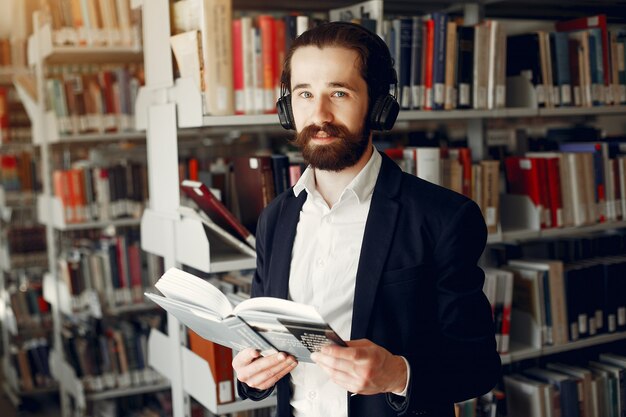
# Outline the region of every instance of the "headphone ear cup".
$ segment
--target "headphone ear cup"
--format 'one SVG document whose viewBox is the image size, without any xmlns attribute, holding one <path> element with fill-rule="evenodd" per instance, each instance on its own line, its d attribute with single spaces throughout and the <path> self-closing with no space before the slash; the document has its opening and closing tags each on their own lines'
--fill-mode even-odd
<svg viewBox="0 0 626 417">
<path fill-rule="evenodd" d="M 287 130 L 295 130 L 295 124 L 292 111 L 290 94 L 286 94 L 279 98 L 276 104 L 277 113 L 279 118 L 279 121 L 282 127 Z"/>
<path fill-rule="evenodd" d="M 391 130 L 396 120 L 400 109 L 397 100 L 389 93 L 378 98 L 373 105 L 370 120 L 370 125 L 373 130 L 384 131 Z"/>
</svg>

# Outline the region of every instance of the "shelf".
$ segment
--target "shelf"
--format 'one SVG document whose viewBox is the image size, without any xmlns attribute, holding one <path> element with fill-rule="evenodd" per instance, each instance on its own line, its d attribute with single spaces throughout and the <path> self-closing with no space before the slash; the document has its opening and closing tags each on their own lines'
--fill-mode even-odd
<svg viewBox="0 0 626 417">
<path fill-rule="evenodd" d="M 28 69 L 25 67 L 0 66 L 0 86 L 5 85 L 9 85 L 13 83 L 14 76 L 27 73 Z"/>
<path fill-rule="evenodd" d="M 276 404 L 276 398 L 271 396 L 261 401 L 255 402 L 250 400 L 238 401 L 218 406 L 216 397 L 217 389 L 216 384 L 207 361 L 185 347 L 181 346 L 183 385 L 184 391 L 193 397 L 211 412 L 218 415 L 273 406 Z M 173 373 L 171 357 L 167 347 L 171 345 L 169 337 L 153 328 L 148 340 L 149 364 L 164 376 L 171 378 Z"/>
<path fill-rule="evenodd" d="M 146 136 L 145 132 L 128 131 L 126 132 L 96 133 L 72 135 L 59 135 L 57 140 L 50 143 L 59 143 L 63 144 L 76 143 L 95 142 L 100 144 L 103 142 L 114 142 L 130 140 L 145 140 Z"/>
<path fill-rule="evenodd" d="M 616 333 L 604 334 L 556 346 L 545 346 L 540 348 L 525 346 L 514 341 L 511 342 L 511 351 L 506 354 L 501 354 L 501 359 L 503 364 L 509 364 L 520 361 L 544 356 L 603 344 L 622 340 L 626 339 L 626 332 L 618 332 Z"/>
<path fill-rule="evenodd" d="M 32 35 L 28 41 L 28 61 L 29 65 L 35 65 L 38 59 L 44 59 L 48 64 L 68 63 L 77 64 L 114 63 L 143 62 L 143 53 L 141 48 L 120 46 L 54 46 L 52 41 L 53 37 L 50 25 L 46 24 L 35 33 L 39 36 Z"/>
<path fill-rule="evenodd" d="M 604 105 L 606 106 L 582 107 L 571 107 L 549 108 L 543 108 L 539 109 L 539 116 L 542 117 L 565 116 L 591 116 L 614 115 L 622 115 L 626 114 L 626 106 L 620 105 Z"/>
<path fill-rule="evenodd" d="M 463 110 L 432 111 L 412 110 L 404 110 L 399 113 L 397 121 L 401 122 L 420 121 L 483 119 L 542 117 L 557 117 L 593 115 L 597 116 L 604 115 L 626 115 L 626 106 L 599 106 L 595 107 L 568 107 L 548 109 L 526 108 L 513 108 L 486 110 L 475 110 L 471 109 Z M 258 115 L 205 116 L 203 118 L 203 127 L 252 126 L 274 126 L 279 127 L 278 116 L 274 114 L 260 114 Z"/>
<path fill-rule="evenodd" d="M 540 230 L 517 230 L 503 231 L 500 239 L 495 238 L 488 243 L 495 243 L 517 241 L 523 241 L 570 236 L 577 234 L 587 233 L 601 231 L 611 230 L 619 228 L 626 228 L 626 221 L 613 221 L 611 222 L 607 222 L 584 226 L 560 228 L 552 228 Z"/>
<path fill-rule="evenodd" d="M 46 196 L 42 194 L 37 196 L 37 206 L 38 220 L 41 224 L 48 225 L 60 231 L 69 231 L 95 229 L 103 229 L 109 227 L 114 227 L 137 226 L 142 221 L 138 218 L 124 218 L 100 221 L 93 221 L 77 223 L 67 223 L 64 218 L 63 211 L 63 207 L 60 199 L 55 196 Z"/>
<path fill-rule="evenodd" d="M 112 315 L 114 316 L 124 314 L 149 311 L 155 310 L 157 306 L 151 302 L 149 303 L 142 303 L 126 305 L 111 307 L 105 307 L 103 311 L 105 315 Z"/>
<path fill-rule="evenodd" d="M 121 397 L 137 395 L 156 392 L 169 389 L 171 388 L 169 382 L 159 382 L 154 384 L 148 384 L 140 386 L 134 386 L 108 390 L 101 392 L 90 393 L 86 394 L 86 399 L 89 401 L 98 401 L 117 398 Z"/>
<path fill-rule="evenodd" d="M 160 214 L 150 209 L 146 209 L 141 220 L 141 239 L 142 249 L 148 252 L 163 256 L 167 253 L 167 248 L 173 240 L 176 245 L 176 260 L 181 263 L 205 272 L 215 273 L 246 269 L 252 269 L 256 267 L 256 258 L 239 252 L 234 249 L 230 252 L 212 253 L 209 238 L 200 220 L 186 216 L 177 215 L 173 217 Z"/>
</svg>

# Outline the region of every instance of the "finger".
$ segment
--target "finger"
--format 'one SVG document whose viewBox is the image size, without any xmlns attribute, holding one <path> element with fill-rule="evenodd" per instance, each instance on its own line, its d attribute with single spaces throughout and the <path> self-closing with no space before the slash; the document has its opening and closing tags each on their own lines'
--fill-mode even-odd
<svg viewBox="0 0 626 417">
<path fill-rule="evenodd" d="M 362 348 L 354 347 L 343 347 L 336 345 L 327 345 L 322 348 L 320 352 L 325 355 L 344 360 L 349 361 L 353 361 L 358 359 L 359 351 Z"/>
<path fill-rule="evenodd" d="M 246 383 L 248 385 L 261 390 L 267 389 L 273 386 L 283 377 L 294 369 L 297 363 L 294 359 L 289 359 L 278 363 L 273 367 L 263 370 L 262 372 L 252 375 Z"/>
<path fill-rule="evenodd" d="M 328 355 L 320 352 L 318 352 L 310 356 L 317 365 L 323 366 L 329 369 L 345 372 L 349 373 L 353 366 L 352 360 L 348 360 L 341 358 L 337 356 Z"/>
<path fill-rule="evenodd" d="M 238 379 L 243 382 L 247 383 L 253 376 L 267 371 L 280 364 L 285 363 L 290 360 L 295 361 L 292 357 L 281 352 L 265 357 L 260 357 L 247 365 L 238 369 Z"/>
<path fill-rule="evenodd" d="M 237 369 L 238 367 L 242 367 L 248 365 L 253 361 L 261 356 L 259 351 L 250 347 L 239 352 L 233 359 L 232 364 L 233 368 Z"/>
</svg>

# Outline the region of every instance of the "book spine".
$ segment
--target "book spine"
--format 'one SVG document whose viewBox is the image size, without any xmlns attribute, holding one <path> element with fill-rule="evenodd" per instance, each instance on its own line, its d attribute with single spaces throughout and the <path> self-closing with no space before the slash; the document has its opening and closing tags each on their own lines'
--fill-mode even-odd
<svg viewBox="0 0 626 417">
<path fill-rule="evenodd" d="M 233 78 L 235 114 L 245 114 L 245 104 L 244 81 L 243 50 L 243 46 L 242 23 L 241 19 L 235 19 L 232 23 L 232 33 L 233 47 L 232 51 L 233 55 Z"/>
</svg>

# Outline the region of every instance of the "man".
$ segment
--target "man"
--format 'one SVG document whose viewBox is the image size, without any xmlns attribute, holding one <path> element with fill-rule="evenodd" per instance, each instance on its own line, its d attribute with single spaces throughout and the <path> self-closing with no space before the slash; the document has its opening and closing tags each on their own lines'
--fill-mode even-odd
<svg viewBox="0 0 626 417">
<path fill-rule="evenodd" d="M 260 216 L 257 232 L 257 268 L 251 296 L 273 296 L 313 305 L 347 343 L 349 347 L 329 346 L 312 356 L 316 364 L 300 364 L 284 352 L 262 358 L 253 348 L 242 351 L 233 359 L 241 397 L 260 400 L 278 388 L 278 416 L 393 416 L 400 415 L 453 416 L 453 403 L 481 395 L 493 387 L 499 378 L 501 364 L 496 350 L 490 305 L 482 292 L 484 273 L 476 264 L 486 244 L 486 228 L 478 205 L 465 197 L 405 173 L 372 145 L 372 129 L 390 128 L 398 111 L 389 110 L 389 85 L 397 83 L 389 51 L 380 38 L 356 24 L 334 22 L 307 31 L 294 41 L 285 63 L 282 81 L 287 92 L 278 104 L 282 124 L 297 130 L 295 141 L 309 165 L 296 185 L 275 199 Z"/>
</svg>

